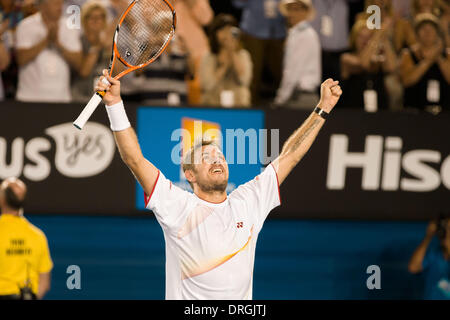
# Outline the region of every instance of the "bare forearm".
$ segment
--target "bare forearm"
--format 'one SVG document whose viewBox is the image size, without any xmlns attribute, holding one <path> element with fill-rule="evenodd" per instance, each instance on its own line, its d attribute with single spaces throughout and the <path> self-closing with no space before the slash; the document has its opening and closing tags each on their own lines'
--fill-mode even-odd
<svg viewBox="0 0 450 320">
<path fill-rule="evenodd" d="M 373 37 L 370 41 L 368 45 L 363 49 L 360 55 L 361 66 L 367 71 L 370 67 L 372 63 L 372 57 L 377 53 L 378 47 L 378 37 L 377 38 Z"/>
<path fill-rule="evenodd" d="M 70 66 L 76 70 L 80 69 L 82 65 L 82 54 L 79 52 L 73 52 L 65 49 L 62 45 L 58 45 L 58 48 L 64 59 L 68 62 Z"/>
<path fill-rule="evenodd" d="M 385 47 L 385 55 L 386 59 L 383 65 L 383 67 L 384 71 L 390 73 L 395 71 L 397 64 L 397 58 L 394 49 L 390 43 L 391 42 L 386 42 Z"/>
<path fill-rule="evenodd" d="M 322 115 L 313 112 L 307 119 L 290 137 L 283 146 L 280 156 L 272 162 L 278 176 L 280 186 L 292 170 L 308 151 L 315 140 L 325 121 Z M 317 106 L 322 111 L 328 114 L 332 111 L 342 94 L 342 90 L 338 84 L 340 83 L 331 79 L 328 79 L 321 84 L 321 99 Z"/>
<path fill-rule="evenodd" d="M 37 297 L 39 300 L 43 299 L 47 292 L 49 291 L 49 287 L 45 286 L 39 286 L 38 290 Z"/>
<path fill-rule="evenodd" d="M 9 66 L 10 62 L 10 56 L 8 51 L 2 43 L 0 43 L 0 71 L 2 71 L 6 69 Z"/>
<path fill-rule="evenodd" d="M 447 82 L 447 84 L 450 84 L 450 60 L 442 57 L 438 59 L 438 64 L 440 69 L 444 76 L 444 77 Z"/>
<path fill-rule="evenodd" d="M 79 72 L 80 76 L 84 78 L 88 77 L 91 73 L 98 60 L 99 56 L 99 52 L 94 52 L 90 53 L 84 58 Z"/>
<path fill-rule="evenodd" d="M 40 274 L 39 277 L 39 282 L 37 296 L 38 299 L 43 299 L 43 298 L 45 295 L 50 289 L 51 281 L 51 277 L 50 273 L 46 273 L 44 274 Z"/>
<path fill-rule="evenodd" d="M 232 63 L 233 69 L 238 78 L 241 82 L 243 82 L 245 77 L 245 67 L 244 63 L 240 57 L 238 53 L 234 52 L 232 55 Z"/>
<path fill-rule="evenodd" d="M 35 59 L 48 45 L 48 39 L 46 38 L 36 45 L 28 49 L 18 49 L 17 52 L 17 61 L 19 66 L 23 66 Z"/>
<path fill-rule="evenodd" d="M 291 136 L 284 145 L 282 149 L 281 156 L 287 156 L 292 158 L 295 163 L 299 162 L 309 149 L 317 136 L 325 121 L 325 120 L 316 113 L 312 113 L 308 118 Z"/>
<path fill-rule="evenodd" d="M 212 69 L 210 75 L 209 73 L 208 75 L 206 71 L 203 72 L 203 82 L 202 80 L 203 85 L 206 90 L 211 90 L 215 88 L 216 86 L 220 84 L 223 79 L 229 68 L 229 66 L 223 65 L 217 67 L 217 69 L 213 70 Z"/>
<path fill-rule="evenodd" d="M 410 71 L 403 75 L 402 79 L 403 83 L 403 85 L 407 87 L 415 85 L 420 79 L 427 71 L 430 68 L 431 64 L 428 60 L 422 60 L 420 63 L 413 67 Z"/>
<path fill-rule="evenodd" d="M 410 273 L 417 273 L 422 271 L 422 266 L 427 250 L 428 247 L 432 239 L 432 237 L 427 235 L 416 249 L 411 257 L 411 258 L 408 265 L 408 269 Z"/>
<path fill-rule="evenodd" d="M 118 149 L 122 159 L 129 167 L 135 166 L 140 161 L 144 159 L 142 152 L 140 148 L 136 134 L 133 128 L 129 128 L 121 131 L 117 131 L 113 132 Z"/>
<path fill-rule="evenodd" d="M 308 118 L 290 137 L 286 142 L 279 157 L 272 163 L 277 173 L 280 185 L 282 184 L 289 174 L 300 161 L 312 145 L 325 120 L 315 113 L 313 113 Z"/>
</svg>

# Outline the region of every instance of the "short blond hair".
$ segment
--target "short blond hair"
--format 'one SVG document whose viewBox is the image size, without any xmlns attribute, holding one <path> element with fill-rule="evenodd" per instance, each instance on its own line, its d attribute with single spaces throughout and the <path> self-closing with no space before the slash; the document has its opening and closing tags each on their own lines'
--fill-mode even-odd
<svg viewBox="0 0 450 320">
<path fill-rule="evenodd" d="M 106 22 L 107 16 L 107 11 L 105 7 L 100 1 L 96 0 L 90 0 L 83 4 L 81 11 L 81 22 L 84 29 L 85 27 L 88 19 L 92 12 L 93 11 L 97 9 L 100 9 L 104 15 L 105 19 L 105 23 Z"/>
</svg>

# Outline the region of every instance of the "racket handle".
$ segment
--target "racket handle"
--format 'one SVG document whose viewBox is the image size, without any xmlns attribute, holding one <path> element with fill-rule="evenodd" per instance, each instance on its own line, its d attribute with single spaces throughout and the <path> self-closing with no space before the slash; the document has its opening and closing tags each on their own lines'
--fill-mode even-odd
<svg viewBox="0 0 450 320">
<path fill-rule="evenodd" d="M 89 119 L 100 103 L 101 103 L 102 99 L 101 95 L 97 93 L 95 93 L 91 99 L 85 107 L 79 116 L 73 123 L 74 126 L 79 129 L 82 130 L 86 123 Z"/>
<path fill-rule="evenodd" d="M 101 94 L 97 92 L 98 93 L 95 93 L 91 99 L 85 107 L 79 116 L 73 123 L 74 126 L 79 129 L 82 130 L 86 123 L 103 99 Z M 109 85 L 109 81 L 105 78 L 103 78 L 102 81 L 104 84 Z"/>
</svg>

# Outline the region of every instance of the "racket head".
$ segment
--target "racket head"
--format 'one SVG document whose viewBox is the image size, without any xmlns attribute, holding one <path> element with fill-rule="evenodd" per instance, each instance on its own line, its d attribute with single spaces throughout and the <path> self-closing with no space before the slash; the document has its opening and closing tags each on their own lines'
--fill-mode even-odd
<svg viewBox="0 0 450 320">
<path fill-rule="evenodd" d="M 118 80 L 125 75 L 133 71 L 144 67 L 155 61 L 167 48 L 174 35 L 176 27 L 177 19 L 176 12 L 168 0 L 134 0 L 122 15 L 116 28 L 112 50 L 112 56 L 109 69 L 110 76 Z"/>
</svg>

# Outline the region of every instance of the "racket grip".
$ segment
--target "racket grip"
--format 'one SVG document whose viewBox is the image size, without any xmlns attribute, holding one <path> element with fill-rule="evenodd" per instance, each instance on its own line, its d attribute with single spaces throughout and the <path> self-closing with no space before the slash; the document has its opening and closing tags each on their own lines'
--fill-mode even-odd
<svg viewBox="0 0 450 320">
<path fill-rule="evenodd" d="M 79 116 L 73 123 L 74 126 L 79 129 L 82 130 L 88 120 L 101 102 L 102 101 L 102 97 L 99 93 L 95 93 L 91 99 L 85 107 Z"/>
</svg>

